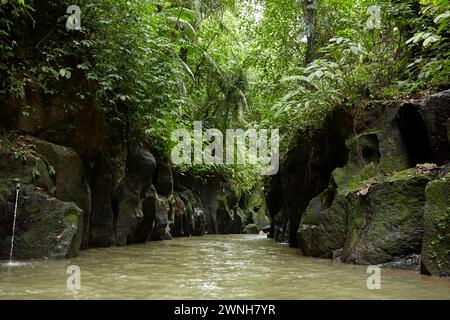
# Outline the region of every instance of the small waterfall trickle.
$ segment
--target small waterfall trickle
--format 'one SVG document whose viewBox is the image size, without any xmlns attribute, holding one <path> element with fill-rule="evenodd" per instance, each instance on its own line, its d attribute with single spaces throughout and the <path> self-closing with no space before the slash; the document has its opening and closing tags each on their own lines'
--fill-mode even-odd
<svg viewBox="0 0 450 320">
<path fill-rule="evenodd" d="M 10 254 L 10 259 L 9 263 L 12 264 L 13 264 L 13 252 L 14 248 L 15 232 L 16 223 L 17 215 L 17 210 L 19 195 L 20 189 L 20 185 L 21 184 L 17 183 L 16 188 L 16 194 L 14 211 L 14 215 L 12 233 L 11 243 Z"/>
<path fill-rule="evenodd" d="M 15 198 L 14 215 L 13 220 L 12 233 L 10 251 L 9 262 L 2 264 L 0 264 L 1 267 L 11 268 L 12 267 L 20 267 L 28 264 L 26 263 L 15 261 L 13 261 L 14 246 L 15 238 L 15 231 L 16 227 L 18 203 L 20 190 L 21 188 L 19 183 L 16 184 L 15 193 Z"/>
</svg>

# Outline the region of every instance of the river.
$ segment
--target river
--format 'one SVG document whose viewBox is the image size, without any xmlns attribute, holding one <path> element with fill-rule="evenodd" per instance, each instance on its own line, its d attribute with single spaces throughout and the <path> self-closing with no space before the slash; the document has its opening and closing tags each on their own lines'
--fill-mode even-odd
<svg viewBox="0 0 450 320">
<path fill-rule="evenodd" d="M 336 263 L 329 260 L 303 257 L 298 250 L 257 235 L 210 235 L 202 237 L 182 238 L 161 242 L 150 242 L 140 245 L 82 251 L 79 257 L 61 261 L 34 261 L 20 267 L 0 268 L 0 299 L 259 299 L 450 299 L 450 279 L 425 276 L 412 271 L 381 269 L 381 288 L 369 290 L 366 284 L 368 276 L 366 267 Z M 68 290 L 66 269 L 70 265 L 76 265 L 81 269 L 80 280 L 81 288 L 77 291 Z"/>
</svg>

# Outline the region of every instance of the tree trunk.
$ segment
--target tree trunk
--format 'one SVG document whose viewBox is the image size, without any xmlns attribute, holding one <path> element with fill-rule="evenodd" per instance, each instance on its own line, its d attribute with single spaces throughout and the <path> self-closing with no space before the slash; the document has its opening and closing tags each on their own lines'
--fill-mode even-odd
<svg viewBox="0 0 450 320">
<path fill-rule="evenodd" d="M 305 58 L 305 65 L 307 65 L 314 60 L 315 52 L 315 0 L 303 0 L 305 19 L 305 24 L 307 40 L 307 46 Z"/>
</svg>

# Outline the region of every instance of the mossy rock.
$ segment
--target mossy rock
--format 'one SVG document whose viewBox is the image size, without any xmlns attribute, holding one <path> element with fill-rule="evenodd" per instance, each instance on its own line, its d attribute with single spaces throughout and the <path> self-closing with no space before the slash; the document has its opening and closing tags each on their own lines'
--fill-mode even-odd
<svg viewBox="0 0 450 320">
<path fill-rule="evenodd" d="M 415 175 L 415 169 L 408 169 L 390 177 L 381 178 L 369 186 L 365 193 L 352 193 L 347 197 L 348 213 L 348 225 L 346 239 L 343 251 L 343 261 L 348 263 L 365 264 L 379 264 L 393 261 L 396 258 L 403 257 L 413 254 L 420 254 L 423 234 L 423 222 L 425 199 L 425 187 L 433 179 L 432 174 Z"/>
<path fill-rule="evenodd" d="M 56 189 L 48 171 L 47 165 L 41 158 L 31 155 L 19 155 L 14 153 L 14 150 L 10 150 L 0 147 L 0 177 L 5 180 L 11 182 L 18 182 L 22 184 L 32 184 L 40 187 L 49 192 L 55 191 Z"/>
<path fill-rule="evenodd" d="M 260 230 L 258 226 L 254 224 L 249 224 L 245 226 L 244 229 L 243 233 L 248 234 L 259 234 L 260 232 Z"/>
<path fill-rule="evenodd" d="M 245 197 L 245 208 L 242 209 L 246 212 L 247 220 L 256 225 L 261 229 L 268 225 L 270 223 L 267 212 L 268 211 L 265 198 L 262 190 L 256 190 L 248 196 Z"/>
<path fill-rule="evenodd" d="M 353 169 L 348 167 L 340 168 L 335 169 L 332 174 L 331 183 L 335 184 L 337 189 L 337 193 L 344 195 L 357 191 L 369 181 L 372 178 L 379 176 L 381 172 L 380 171 L 377 165 L 373 163 L 369 163 L 369 164 L 365 166 L 358 170 Z"/>
<path fill-rule="evenodd" d="M 450 276 L 450 173 L 448 173 L 436 181 L 430 182 L 427 186 L 425 191 L 426 201 L 424 219 L 424 233 L 422 249 L 422 263 L 426 270 L 425 271 L 433 275 L 446 276 Z"/>
<path fill-rule="evenodd" d="M 32 259 L 59 259 L 72 257 L 77 255 L 79 250 L 82 235 L 83 215 L 83 211 L 71 202 L 64 202 L 46 194 L 32 185 L 22 186 L 19 196 L 17 214 L 15 243 L 14 247 L 13 258 L 17 260 Z M 8 259 L 14 210 L 14 204 L 15 196 L 13 190 L 8 194 L 3 194 L 3 198 L 7 201 L 0 201 L 0 216 L 1 220 L 6 221 L 0 228 L 0 259 Z"/>
<path fill-rule="evenodd" d="M 329 188 L 319 196 L 312 200 L 302 217 L 301 223 L 297 233 L 300 249 L 304 255 L 325 258 L 332 258 L 334 250 L 340 249 L 343 246 L 347 229 L 347 201 L 345 196 L 339 195 L 333 199 L 329 199 L 334 196 L 333 190 Z"/>
</svg>

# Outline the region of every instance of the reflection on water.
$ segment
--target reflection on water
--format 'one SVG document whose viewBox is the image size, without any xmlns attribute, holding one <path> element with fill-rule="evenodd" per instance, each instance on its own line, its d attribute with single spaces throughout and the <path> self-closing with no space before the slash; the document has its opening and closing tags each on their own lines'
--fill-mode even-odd
<svg viewBox="0 0 450 320">
<path fill-rule="evenodd" d="M 41 261 L 14 268 L 0 268 L 0 299 L 219 299 L 450 299 L 450 280 L 425 276 L 409 271 L 382 269 L 381 290 L 369 290 L 366 286 L 366 267 L 334 263 L 329 260 L 301 257 L 299 251 L 282 244 L 276 243 L 261 236 L 245 235 L 227 235 L 184 238 L 161 242 L 152 242 L 140 245 L 83 251 L 79 257 L 66 261 Z M 70 265 L 78 265 L 81 270 L 81 289 L 76 292 L 69 291 L 66 286 L 67 277 L 66 268 Z"/>
</svg>

